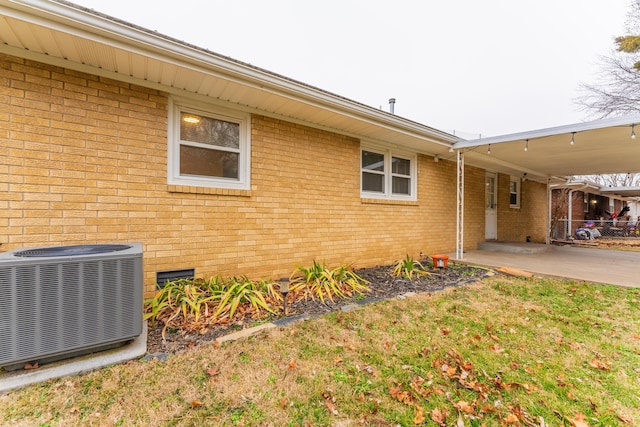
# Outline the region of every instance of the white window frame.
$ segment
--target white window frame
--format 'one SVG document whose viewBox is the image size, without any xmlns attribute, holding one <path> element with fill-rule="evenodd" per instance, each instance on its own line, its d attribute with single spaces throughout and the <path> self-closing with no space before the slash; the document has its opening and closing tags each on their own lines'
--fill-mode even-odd
<svg viewBox="0 0 640 427">
<path fill-rule="evenodd" d="M 251 143 L 250 114 L 238 111 L 187 100 L 169 98 L 168 128 L 168 170 L 167 179 L 169 185 L 191 186 L 212 188 L 250 190 L 250 171 Z M 206 176 L 180 175 L 180 119 L 182 111 L 238 124 L 239 128 L 239 151 L 238 178 L 210 177 Z M 211 147 L 204 147 L 215 149 Z"/>
<path fill-rule="evenodd" d="M 510 178 L 509 191 L 509 196 L 510 208 L 520 208 L 521 204 L 521 182 L 519 178 L 511 176 Z M 512 194 L 516 194 L 516 203 L 511 203 L 511 198 Z M 515 183 L 515 193 L 511 191 L 512 183 Z"/>
<path fill-rule="evenodd" d="M 417 155 L 418 154 L 370 143 L 361 144 L 359 161 L 360 165 L 360 184 L 361 198 L 394 200 L 417 201 Z M 365 151 L 376 153 L 384 156 L 384 187 L 383 192 L 364 191 L 362 179 L 364 172 L 375 173 L 374 171 L 369 171 L 362 168 L 362 153 Z M 410 180 L 409 190 L 410 194 L 392 194 L 392 182 L 394 176 L 404 177 L 408 177 Z M 395 174 L 392 171 L 392 160 L 394 157 L 404 159 L 410 161 L 410 176 Z"/>
</svg>

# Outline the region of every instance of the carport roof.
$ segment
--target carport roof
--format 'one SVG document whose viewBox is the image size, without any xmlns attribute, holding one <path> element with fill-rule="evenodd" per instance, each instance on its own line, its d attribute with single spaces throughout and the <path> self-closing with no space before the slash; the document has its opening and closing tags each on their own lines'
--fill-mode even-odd
<svg viewBox="0 0 640 427">
<path fill-rule="evenodd" d="M 616 173 L 640 173 L 640 137 L 632 139 L 632 131 L 640 134 L 640 115 L 629 116 L 592 121 L 501 136 L 457 142 L 453 145 L 455 149 L 463 150 L 466 159 L 475 165 L 480 166 L 488 170 L 509 171 L 512 175 L 521 176 L 526 173 L 528 178 L 541 181 L 551 177 Z"/>
</svg>

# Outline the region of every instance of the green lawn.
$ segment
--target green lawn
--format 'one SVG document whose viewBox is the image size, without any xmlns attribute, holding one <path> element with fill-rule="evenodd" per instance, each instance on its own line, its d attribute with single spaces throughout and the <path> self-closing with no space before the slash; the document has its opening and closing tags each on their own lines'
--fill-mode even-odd
<svg viewBox="0 0 640 427">
<path fill-rule="evenodd" d="M 362 425 L 385 426 L 439 425 L 446 426 L 636 426 L 640 419 L 640 290 L 545 279 L 524 279 L 496 276 L 476 284 L 401 300 L 388 301 L 296 324 L 252 338 L 217 346 L 204 346 L 169 358 L 167 362 L 132 362 L 80 376 L 54 380 L 0 396 L 0 424 L 55 426 L 84 425 L 208 425 L 339 426 Z"/>
</svg>

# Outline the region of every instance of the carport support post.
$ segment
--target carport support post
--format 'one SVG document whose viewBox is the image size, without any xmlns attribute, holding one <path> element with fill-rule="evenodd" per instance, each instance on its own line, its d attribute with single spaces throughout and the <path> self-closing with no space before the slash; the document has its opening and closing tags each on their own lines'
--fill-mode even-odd
<svg viewBox="0 0 640 427">
<path fill-rule="evenodd" d="M 464 153 L 460 150 L 456 150 L 457 164 L 457 182 L 456 225 L 456 260 L 463 260 L 464 235 Z"/>
<path fill-rule="evenodd" d="M 550 178 L 548 178 L 547 183 L 547 191 L 548 201 L 547 232 L 546 239 L 545 241 L 547 245 L 549 245 L 551 241 L 551 234 L 554 230 L 551 230 L 552 218 L 552 191 L 550 185 Z"/>
</svg>

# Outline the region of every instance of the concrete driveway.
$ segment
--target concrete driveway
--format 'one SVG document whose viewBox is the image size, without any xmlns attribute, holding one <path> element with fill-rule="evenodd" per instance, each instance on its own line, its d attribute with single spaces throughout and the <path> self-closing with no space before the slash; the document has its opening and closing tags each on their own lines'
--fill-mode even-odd
<svg viewBox="0 0 640 427">
<path fill-rule="evenodd" d="M 465 252 L 461 261 L 467 264 L 495 267 L 509 267 L 527 271 L 535 274 L 588 281 L 596 283 L 609 284 L 628 287 L 640 287 L 640 252 L 636 252 L 568 246 L 541 245 L 537 244 L 499 243 L 487 242 L 479 245 L 479 249 Z M 450 254 L 450 259 L 455 259 L 455 254 Z"/>
</svg>

